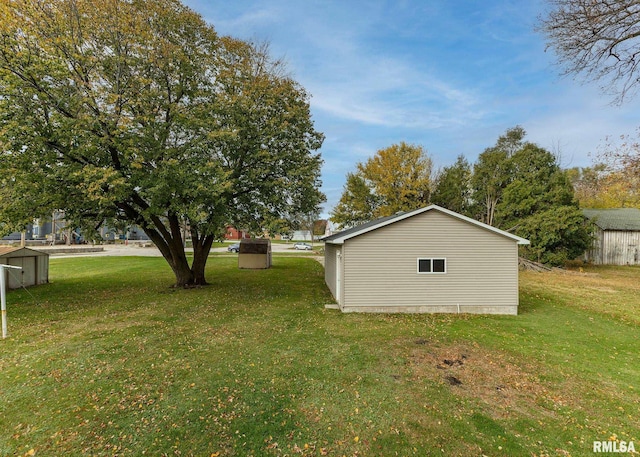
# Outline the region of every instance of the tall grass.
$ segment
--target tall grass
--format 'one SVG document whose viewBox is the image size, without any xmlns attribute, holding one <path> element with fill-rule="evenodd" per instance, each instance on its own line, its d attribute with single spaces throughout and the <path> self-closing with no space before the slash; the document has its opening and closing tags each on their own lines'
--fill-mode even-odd
<svg viewBox="0 0 640 457">
<path fill-rule="evenodd" d="M 52 259 L 50 285 L 9 293 L 9 339 L 0 342 L 0 455 L 175 455 L 192 456 L 331 455 L 368 456 L 591 455 L 593 441 L 613 438 L 640 443 L 638 413 L 640 409 L 638 335 L 640 320 L 639 268 L 602 268 L 582 273 L 521 274 L 521 314 L 517 316 L 385 315 L 341 314 L 323 307 L 332 300 L 324 284 L 322 267 L 311 258 L 275 257 L 272 270 L 238 270 L 235 258 L 220 256 L 210 258 L 208 270 L 209 287 L 185 290 L 169 288 L 174 278 L 161 258 L 102 258 Z"/>
</svg>

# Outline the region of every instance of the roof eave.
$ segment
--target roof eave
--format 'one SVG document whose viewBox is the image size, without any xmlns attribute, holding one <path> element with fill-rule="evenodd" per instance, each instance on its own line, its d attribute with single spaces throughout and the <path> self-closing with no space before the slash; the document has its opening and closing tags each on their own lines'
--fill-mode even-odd
<svg viewBox="0 0 640 457">
<path fill-rule="evenodd" d="M 513 240 L 519 245 L 530 245 L 529 240 L 523 238 L 501 230 L 494 227 L 445 208 L 435 205 L 429 205 L 429 206 L 401 214 L 394 218 L 388 219 L 376 225 L 366 227 L 361 230 L 350 233 L 342 237 L 339 236 L 334 239 L 324 242 L 331 244 L 335 244 L 342 245 L 346 240 L 383 227 L 431 210 L 436 210 L 449 215 L 453 217 L 467 222 Z"/>
</svg>

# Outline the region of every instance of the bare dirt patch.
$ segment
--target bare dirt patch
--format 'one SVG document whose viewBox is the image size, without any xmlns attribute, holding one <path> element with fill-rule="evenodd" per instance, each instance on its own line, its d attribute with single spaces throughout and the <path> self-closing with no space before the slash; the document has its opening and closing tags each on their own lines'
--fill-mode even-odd
<svg viewBox="0 0 640 457">
<path fill-rule="evenodd" d="M 564 405 L 564 399 L 556 394 L 552 394 L 536 374 L 536 367 L 523 363 L 517 363 L 498 351 L 487 351 L 476 345 L 469 344 L 433 345 L 419 340 L 411 352 L 410 365 L 414 380 L 435 379 L 451 387 L 453 394 L 475 399 L 484 404 L 494 418 L 505 418 L 514 415 L 540 416 L 540 414 L 552 414 L 556 406 Z"/>
</svg>

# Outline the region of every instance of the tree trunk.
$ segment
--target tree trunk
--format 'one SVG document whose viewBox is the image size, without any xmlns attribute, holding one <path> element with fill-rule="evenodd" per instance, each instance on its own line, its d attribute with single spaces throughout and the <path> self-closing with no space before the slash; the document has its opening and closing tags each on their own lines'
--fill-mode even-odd
<svg viewBox="0 0 640 457">
<path fill-rule="evenodd" d="M 175 287 L 186 287 L 206 285 L 205 271 L 206 263 L 213 241 L 214 236 L 208 236 L 201 239 L 193 237 L 194 253 L 194 258 L 192 266 L 190 266 L 186 256 L 185 249 L 181 236 L 176 237 L 171 235 L 168 231 L 164 231 L 164 236 L 157 230 L 148 226 L 145 231 L 149 237 L 159 249 L 175 275 L 176 281 Z"/>
<path fill-rule="evenodd" d="M 173 262 L 167 259 L 173 271 L 176 278 L 176 282 L 175 287 L 189 287 L 195 285 L 193 272 L 189 266 L 186 257 L 183 261 Z"/>
<path fill-rule="evenodd" d="M 194 257 L 191 270 L 194 276 L 193 280 L 195 285 L 206 285 L 205 270 L 207 260 L 214 238 L 213 236 L 207 236 L 202 239 L 194 239 L 192 236 L 194 253 Z"/>
<path fill-rule="evenodd" d="M 130 218 L 140 225 L 159 250 L 171 268 L 176 278 L 175 287 L 186 287 L 206 285 L 205 270 L 207 259 L 214 239 L 214 235 L 205 235 L 199 236 L 197 230 L 192 229 L 192 239 L 194 251 L 194 263 L 190 266 L 186 256 L 182 230 L 179 218 L 174 214 L 170 214 L 164 219 L 152 216 L 150 220 L 143 218 L 137 210 L 130 205 L 122 203 L 120 207 Z M 146 203 L 141 200 L 137 204 L 146 209 Z M 164 224 L 168 221 L 168 226 Z"/>
</svg>

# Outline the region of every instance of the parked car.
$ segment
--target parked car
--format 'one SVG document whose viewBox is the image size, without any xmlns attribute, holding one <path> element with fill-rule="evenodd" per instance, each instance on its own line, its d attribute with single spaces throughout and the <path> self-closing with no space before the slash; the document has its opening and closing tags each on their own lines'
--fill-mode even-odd
<svg viewBox="0 0 640 457">
<path fill-rule="evenodd" d="M 227 248 L 228 253 L 229 252 L 233 252 L 238 253 L 240 248 L 240 244 L 239 243 L 235 243 L 231 245 Z"/>
<path fill-rule="evenodd" d="M 306 243 L 298 242 L 299 243 L 295 243 L 293 247 L 297 250 L 312 250 L 312 246 L 310 244 Z"/>
</svg>

